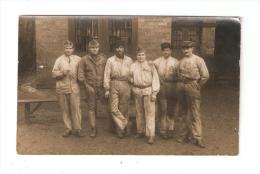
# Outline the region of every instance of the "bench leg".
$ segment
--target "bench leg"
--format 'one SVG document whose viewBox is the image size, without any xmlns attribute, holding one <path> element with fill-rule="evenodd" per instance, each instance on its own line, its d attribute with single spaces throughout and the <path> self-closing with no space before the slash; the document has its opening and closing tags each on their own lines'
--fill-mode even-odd
<svg viewBox="0 0 260 174">
<path fill-rule="evenodd" d="M 25 110 L 24 114 L 26 123 L 30 123 L 30 103 L 25 103 Z"/>
</svg>

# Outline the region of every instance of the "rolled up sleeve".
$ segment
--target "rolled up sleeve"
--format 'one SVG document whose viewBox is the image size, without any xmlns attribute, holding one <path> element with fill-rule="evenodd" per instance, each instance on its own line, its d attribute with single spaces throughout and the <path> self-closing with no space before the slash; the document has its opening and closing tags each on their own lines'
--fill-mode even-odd
<svg viewBox="0 0 260 174">
<path fill-rule="evenodd" d="M 200 78 L 199 82 L 200 86 L 202 86 L 206 83 L 209 78 L 209 73 L 206 65 L 204 60 L 202 58 L 199 62 L 198 68 L 199 67 Z"/>
<path fill-rule="evenodd" d="M 110 78 L 111 72 L 111 63 L 109 59 L 108 59 L 105 67 L 104 76 L 104 86 L 105 90 L 109 90 L 110 88 L 110 84 L 111 76 Z"/>
<path fill-rule="evenodd" d="M 52 77 L 58 79 L 65 77 L 64 76 L 64 75 L 61 69 L 60 68 L 59 62 L 60 61 L 56 60 L 52 71 Z"/>
<path fill-rule="evenodd" d="M 152 81 L 152 93 L 153 95 L 157 95 L 158 91 L 159 93 L 160 87 L 160 82 L 158 74 L 156 69 L 154 65 L 153 67 L 153 71 L 152 76 L 153 74 Z"/>
</svg>

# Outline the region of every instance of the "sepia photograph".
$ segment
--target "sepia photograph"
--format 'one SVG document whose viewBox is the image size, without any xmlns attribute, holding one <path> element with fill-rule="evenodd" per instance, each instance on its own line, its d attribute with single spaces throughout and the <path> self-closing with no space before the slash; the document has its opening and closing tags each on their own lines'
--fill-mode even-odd
<svg viewBox="0 0 260 174">
<path fill-rule="evenodd" d="M 239 123 L 241 27 L 241 18 L 236 16 L 173 16 L 103 15 L 99 16 L 79 15 L 56 16 L 52 15 L 20 15 L 18 25 L 18 58 L 17 107 L 17 127 L 16 148 L 18 155 L 205 155 L 209 156 L 222 155 L 235 156 L 239 155 Z"/>
</svg>

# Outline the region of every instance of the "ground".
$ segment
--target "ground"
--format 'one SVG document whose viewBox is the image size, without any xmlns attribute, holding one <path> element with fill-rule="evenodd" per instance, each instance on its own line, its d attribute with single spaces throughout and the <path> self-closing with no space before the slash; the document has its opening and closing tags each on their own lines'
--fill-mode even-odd
<svg viewBox="0 0 260 174">
<path fill-rule="evenodd" d="M 138 154 L 149 155 L 237 155 L 239 146 L 238 142 L 239 118 L 239 91 L 238 87 L 230 86 L 224 84 L 217 86 L 210 86 L 203 89 L 202 96 L 201 110 L 204 139 L 207 146 L 204 150 L 191 144 L 180 144 L 176 142 L 176 138 L 165 140 L 156 135 L 156 140 L 154 145 L 146 144 L 145 139 L 134 139 L 134 130 L 132 130 L 132 135 L 124 139 L 119 139 L 113 134 L 108 131 L 106 115 L 102 111 L 102 107 L 100 110 L 101 116 L 97 119 L 98 135 L 95 139 L 88 137 L 80 138 L 73 136 L 66 138 L 61 137 L 64 127 L 61 116 L 58 103 L 44 103 L 35 113 L 31 124 L 27 124 L 24 120 L 24 106 L 21 104 L 18 105 L 17 140 L 17 153 L 20 154 L 73 154 L 82 155 L 95 154 L 114 155 L 118 154 L 123 155 L 134 155 Z M 82 102 L 83 121 L 82 119 L 83 131 L 88 136 L 88 123 L 86 114 L 85 103 Z M 55 91 L 48 91 L 48 95 L 54 95 Z M 132 107 L 130 115 L 134 115 L 134 111 Z M 23 94 L 18 97 L 27 97 Z"/>
</svg>

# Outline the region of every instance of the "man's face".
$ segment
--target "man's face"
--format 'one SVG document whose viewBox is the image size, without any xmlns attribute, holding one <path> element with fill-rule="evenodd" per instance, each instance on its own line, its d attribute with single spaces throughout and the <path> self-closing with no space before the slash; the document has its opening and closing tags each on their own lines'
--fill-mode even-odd
<svg viewBox="0 0 260 174">
<path fill-rule="evenodd" d="M 90 48 L 89 46 L 89 51 L 91 55 L 97 55 L 99 52 L 99 46 L 91 46 Z"/>
<path fill-rule="evenodd" d="M 168 58 L 170 55 L 171 57 L 172 50 L 169 48 L 164 48 L 162 51 L 163 57 Z"/>
<path fill-rule="evenodd" d="M 115 49 L 115 53 L 117 57 L 122 58 L 124 57 L 125 50 L 123 46 L 120 46 Z"/>
<path fill-rule="evenodd" d="M 183 47 L 182 50 L 184 56 L 188 57 L 192 55 L 193 51 L 193 47 Z"/>
<path fill-rule="evenodd" d="M 74 48 L 72 47 L 65 47 L 64 50 L 64 54 L 67 56 L 69 56 L 73 54 L 74 50 Z"/>
<path fill-rule="evenodd" d="M 141 52 L 137 53 L 137 61 L 140 62 L 144 62 L 146 60 L 146 56 L 144 52 Z"/>
</svg>

